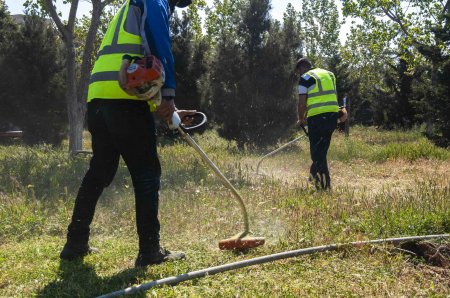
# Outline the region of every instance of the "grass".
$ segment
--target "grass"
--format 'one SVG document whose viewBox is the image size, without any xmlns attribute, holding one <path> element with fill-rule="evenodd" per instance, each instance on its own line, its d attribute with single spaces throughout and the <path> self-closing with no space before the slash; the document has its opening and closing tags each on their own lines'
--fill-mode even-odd
<svg viewBox="0 0 450 298">
<path fill-rule="evenodd" d="M 88 157 L 69 158 L 64 150 L 43 146 L 28 148 L 17 145 L 0 147 L 0 297 L 92 297 L 153 280 L 222 264 L 288 250 L 333 243 L 389 237 L 450 232 L 450 157 L 449 150 L 435 147 L 416 132 L 384 132 L 369 128 L 355 127 L 348 139 L 339 134 L 334 135 L 329 155 L 333 187 L 332 193 L 315 192 L 306 181 L 309 165 L 308 143 L 303 140 L 264 161 L 260 169 L 267 175 L 255 175 L 256 165 L 262 155 L 276 148 L 268 148 L 265 152 L 239 151 L 234 143 L 227 142 L 210 132 L 196 137 L 197 141 L 244 197 L 250 217 L 253 235 L 266 237 L 267 245 L 244 253 L 221 252 L 217 247 L 218 240 L 232 236 L 242 229 L 239 208 L 228 191 L 188 145 L 181 141 L 167 142 L 159 149 L 163 170 L 160 210 L 162 243 L 170 249 L 186 251 L 187 260 L 153 266 L 146 269 L 134 269 L 133 264 L 137 251 L 133 191 L 127 169 L 122 162 L 112 184 L 101 197 L 92 228 L 91 244 L 99 248 L 101 253 L 86 257 L 83 262 L 61 262 L 58 257 L 65 240 L 65 232 L 70 219 L 75 195 L 81 179 L 88 166 Z M 299 257 L 251 267 L 182 283 L 176 286 L 155 288 L 134 297 L 273 297 L 326 296 L 417 296 L 446 297 L 450 295 L 449 272 L 427 265 L 421 261 L 409 262 L 407 256 L 392 253 L 389 246 L 376 249 L 368 247 Z"/>
</svg>

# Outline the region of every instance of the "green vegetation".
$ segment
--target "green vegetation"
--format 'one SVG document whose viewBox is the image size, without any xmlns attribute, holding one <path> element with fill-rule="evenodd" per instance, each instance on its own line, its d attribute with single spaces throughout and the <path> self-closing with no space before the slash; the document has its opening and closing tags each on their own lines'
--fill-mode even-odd
<svg viewBox="0 0 450 298">
<path fill-rule="evenodd" d="M 243 253 L 221 252 L 217 247 L 218 240 L 232 236 L 241 229 L 241 219 L 238 206 L 228 191 L 188 145 L 180 140 L 159 147 L 163 169 L 160 211 L 163 244 L 170 249 L 186 251 L 187 260 L 150 267 L 144 270 L 133 269 L 133 264 L 137 251 L 137 239 L 134 221 L 134 202 L 132 185 L 126 168 L 122 162 L 112 185 L 102 194 L 92 228 L 91 244 L 100 249 L 100 253 L 86 257 L 83 262 L 60 262 L 59 253 L 65 241 L 65 231 L 69 222 L 76 192 L 89 160 L 86 156 L 68 157 L 66 150 L 40 146 L 29 148 L 16 145 L 0 147 L 0 297 L 92 297 L 153 280 L 231 262 L 298 248 L 341 242 L 389 237 L 444 233 L 450 232 L 449 151 L 434 146 L 417 132 L 381 131 L 371 128 L 355 127 L 349 139 L 338 133 L 334 137 L 330 153 L 330 165 L 334 187 L 331 193 L 316 192 L 306 181 L 309 164 L 307 141 L 301 141 L 263 162 L 261 168 L 266 176 L 255 176 L 256 163 L 263 154 L 248 150 L 240 153 L 236 144 L 225 141 L 212 132 L 195 137 L 201 146 L 238 189 L 246 202 L 254 235 L 266 237 L 266 246 Z M 156 288 L 135 297 L 217 297 L 242 296 L 246 297 L 351 296 L 424 296 L 447 297 L 450 291 L 445 271 L 435 270 L 420 261 L 408 262 L 406 255 L 396 254 L 388 246 L 373 250 L 369 247 L 307 256 L 251 267 L 187 282 L 171 287 Z"/>
<path fill-rule="evenodd" d="M 2 79 L 0 83 L 0 127 L 0 131 L 11 130 L 24 130 L 23 140 L 26 144 L 31 145 L 44 143 L 58 145 L 66 137 L 67 125 L 67 112 L 63 98 L 66 88 L 63 82 L 65 71 L 63 64 L 64 57 L 61 53 L 61 39 L 42 17 L 32 13 L 24 18 L 24 25 L 18 26 L 18 30 L 7 30 L 10 35 L 4 39 L 0 38 L 0 71 Z M 0 11 L 4 8 L 0 1 Z M 0 26 L 0 31 L 4 30 L 5 26 Z M 5 48 L 3 54 L 1 48 Z M 2 144 L 6 141 L 1 139 Z"/>
<path fill-rule="evenodd" d="M 271 0 L 197 0 L 185 10 L 174 12 L 170 22 L 177 87 L 178 108 L 205 110 L 221 137 L 238 142 L 239 148 L 273 145 L 278 139 L 287 137 L 296 119 L 297 86 L 298 78 L 292 71 L 297 59 L 308 56 L 315 66 L 332 71 L 336 75 L 338 100 L 342 106 L 346 97 L 351 112 L 349 116 L 352 124 L 372 125 L 390 129 L 410 129 L 421 125 L 426 126 L 427 138 L 444 148 L 450 145 L 450 64 L 449 45 L 450 7 L 448 1 L 428 0 L 416 1 L 402 0 L 366 1 L 341 0 L 309 0 L 285 1 L 283 18 L 274 19 Z M 29 144 L 49 143 L 58 144 L 68 129 L 71 150 L 80 150 L 85 107 L 84 95 L 88 84 L 91 67 L 108 24 L 123 2 L 116 0 L 101 4 L 101 0 L 86 1 L 99 8 L 79 19 L 63 20 L 58 17 L 61 6 L 46 7 L 45 1 L 25 1 L 28 15 L 24 26 L 14 24 L 4 0 L 0 0 L 0 89 L 0 130 L 22 129 Z M 421 158 L 423 149 L 418 152 L 408 152 L 409 159 Z M 376 156 L 377 161 L 392 157 L 389 151 Z M 55 24 L 69 22 L 64 32 Z M 69 2 L 75 13 L 78 2 Z M 340 16 L 352 19 L 343 22 Z M 66 37 L 58 40 L 56 33 Z M 53 26 L 46 28 L 49 19 Z M 342 39 L 343 31 L 348 33 Z"/>
</svg>

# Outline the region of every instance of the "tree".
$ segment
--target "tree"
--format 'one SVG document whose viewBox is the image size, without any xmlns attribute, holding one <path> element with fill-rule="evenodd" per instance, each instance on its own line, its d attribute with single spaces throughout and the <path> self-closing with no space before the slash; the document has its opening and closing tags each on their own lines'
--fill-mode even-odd
<svg viewBox="0 0 450 298">
<path fill-rule="evenodd" d="M 323 64 L 326 58 L 330 58 L 338 54 L 340 46 L 339 37 L 340 26 L 337 6 L 333 0 L 303 0 L 302 5 L 303 9 L 301 14 L 303 30 L 303 35 L 305 39 L 305 49 L 306 55 L 318 65 Z"/>
<path fill-rule="evenodd" d="M 293 4 L 289 3 L 283 16 L 283 22 L 282 26 L 283 28 L 282 33 L 284 38 L 283 43 L 287 49 L 290 49 L 290 54 L 294 59 L 304 55 L 304 46 L 303 40 L 305 37 L 302 31 L 302 25 L 301 18 L 299 14 L 292 5 Z"/>
<path fill-rule="evenodd" d="M 6 58 L 5 55 L 9 52 L 18 33 L 17 32 L 18 29 L 16 24 L 12 20 L 6 5 L 3 0 L 0 0 L 0 67 L 3 67 Z M 0 130 L 8 130 L 12 128 L 13 124 L 6 119 L 6 116 L 11 115 L 11 111 L 8 106 L 2 105 L 2 109 L 0 109 Z M 0 84 L 3 88 L 0 89 L 0 101 L 4 102 L 7 101 L 5 94 L 9 89 L 6 80 L 10 77 L 7 73 L 0 68 Z"/>
<path fill-rule="evenodd" d="M 189 8 L 188 13 L 183 12 L 182 19 L 175 13 L 171 19 L 172 47 L 175 62 L 175 69 L 177 84 L 177 107 L 183 109 L 201 109 L 201 93 L 198 81 L 207 72 L 206 56 L 209 46 L 205 39 L 197 29 L 195 18 L 197 8 L 195 6 L 193 12 Z"/>
<path fill-rule="evenodd" d="M 289 134 L 289 127 L 295 123 L 295 101 L 293 97 L 293 87 L 291 74 L 293 69 L 292 48 L 288 48 L 283 45 L 284 36 L 279 23 L 272 23 L 269 13 L 270 9 L 270 0 L 253 0 L 240 3 L 235 13 L 227 18 L 237 20 L 233 23 L 236 28 L 221 31 L 221 35 L 217 36 L 217 42 L 212 60 L 209 80 L 211 109 L 214 115 L 214 119 L 219 126 L 219 134 L 228 139 L 237 141 L 238 146 L 253 145 L 261 146 L 273 143 Z"/>
<path fill-rule="evenodd" d="M 59 145 L 65 136 L 67 124 L 65 113 L 64 94 L 65 88 L 63 71 L 62 46 L 57 34 L 47 21 L 36 15 L 25 15 L 24 25 L 20 26 L 19 32 L 15 33 L 13 43 L 9 48 L 1 64 L 0 71 L 3 78 L 0 82 L 0 106 L 2 106 L 0 117 L 20 128 L 24 131 L 24 140 L 27 144 L 48 143 L 55 145 Z"/>
<path fill-rule="evenodd" d="M 69 129 L 69 151 L 72 152 L 82 149 L 82 137 L 85 115 L 87 91 L 92 55 L 96 36 L 100 23 L 101 15 L 105 7 L 114 0 L 91 0 L 93 10 L 89 29 L 86 38 L 83 42 L 84 48 L 78 75 L 77 69 L 76 58 L 75 28 L 76 16 L 79 0 L 68 0 L 67 2 L 71 5 L 68 19 L 66 23 L 62 21 L 55 6 L 56 0 L 27 0 L 24 5 L 33 10 L 41 10 L 49 14 L 60 34 L 65 46 L 65 61 L 67 90 L 65 95 L 68 115 Z"/>
<path fill-rule="evenodd" d="M 383 1 L 367 0 L 363 1 L 343 0 L 344 16 L 360 17 L 368 28 L 380 32 L 379 39 L 387 32 L 395 32 L 398 43 L 405 53 L 413 47 L 420 55 L 402 56 L 404 60 L 408 59 L 408 65 L 413 68 L 421 65 L 424 57 L 430 65 L 430 74 L 431 89 L 427 101 L 427 105 L 422 105 L 427 109 L 422 112 L 427 122 L 427 134 L 432 136 L 432 124 L 436 122 L 438 131 L 444 140 L 450 140 L 450 136 L 445 128 L 450 115 L 442 111 L 448 110 L 449 100 L 446 90 L 447 86 L 441 84 L 447 81 L 442 77 L 445 72 L 445 68 L 450 58 L 448 49 L 449 43 L 450 1 L 429 0 L 415 1 L 407 1 L 389 0 Z"/>
<path fill-rule="evenodd" d="M 3 0 L 0 0 L 0 60 L 8 49 L 11 44 L 14 35 L 17 31 L 17 26 L 12 20 L 8 11 L 8 9 Z"/>
<path fill-rule="evenodd" d="M 357 98 L 358 94 L 358 87 L 359 83 L 358 79 L 352 76 L 349 62 L 344 61 L 340 55 L 336 55 L 327 59 L 327 68 L 335 74 L 337 87 L 336 87 L 338 98 L 339 105 L 341 106 L 345 104 L 347 105 L 347 109 L 349 113 L 349 121 L 351 124 L 354 120 L 352 116 L 353 114 L 353 101 Z M 338 127 L 343 130 L 346 124 L 343 123 Z M 344 98 L 347 98 L 347 102 L 344 102 Z"/>
<path fill-rule="evenodd" d="M 348 76 L 351 82 L 353 82 L 353 87 L 348 95 L 351 103 L 351 122 L 369 125 L 375 124 L 374 119 L 375 114 L 383 115 L 383 105 L 377 103 L 382 99 L 376 95 L 377 91 L 386 89 L 384 77 L 387 64 L 394 64 L 398 54 L 393 47 L 392 41 L 396 37 L 396 32 L 390 31 L 388 29 L 379 31 L 367 26 L 367 23 L 361 23 L 352 28 L 345 44 L 341 49 L 341 55 L 343 60 L 348 66 Z M 380 111 L 376 110 L 381 107 Z"/>
<path fill-rule="evenodd" d="M 450 59 L 446 59 L 448 60 L 443 64 L 442 69 L 442 73 L 440 76 L 439 85 L 441 89 L 437 91 L 441 96 L 435 97 L 434 107 L 438 107 L 439 112 L 438 117 L 439 117 L 437 123 L 439 131 L 441 131 L 442 135 L 437 141 L 439 145 L 449 147 L 450 145 L 450 102 Z"/>
<path fill-rule="evenodd" d="M 214 0 L 212 8 L 207 8 L 206 13 L 207 17 L 205 22 L 206 30 L 206 35 L 209 41 L 213 45 L 215 45 L 221 37 L 222 38 L 228 36 L 234 32 L 237 19 L 237 12 L 239 8 L 242 4 L 244 0 Z"/>
</svg>

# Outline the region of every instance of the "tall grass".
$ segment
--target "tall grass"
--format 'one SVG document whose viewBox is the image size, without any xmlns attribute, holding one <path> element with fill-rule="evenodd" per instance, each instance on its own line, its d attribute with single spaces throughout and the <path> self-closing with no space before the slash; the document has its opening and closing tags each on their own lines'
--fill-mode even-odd
<svg viewBox="0 0 450 298">
<path fill-rule="evenodd" d="M 417 131 L 387 131 L 377 130 L 373 128 L 359 127 L 352 128 L 352 133 L 350 137 L 346 138 L 341 134 L 334 134 L 334 138 L 330 152 L 330 158 L 336 160 L 347 161 L 355 159 L 365 159 L 374 162 L 384 162 L 390 159 L 402 159 L 410 161 L 414 161 L 420 159 L 429 159 L 446 160 L 450 159 L 450 151 L 436 146 Z"/>
<path fill-rule="evenodd" d="M 372 158 L 372 160 L 377 162 L 384 161 L 391 159 L 397 159 L 401 158 L 410 161 L 414 161 L 420 159 L 431 159 L 444 160 L 449 159 L 450 155 L 449 151 L 442 148 L 437 147 L 430 142 L 424 139 L 411 143 L 406 144 L 390 143 L 376 152 Z"/>
<path fill-rule="evenodd" d="M 317 192 L 306 180 L 309 164 L 309 149 L 307 141 L 302 141 L 264 162 L 262 167 L 266 175 L 255 175 L 256 165 L 263 153 L 249 150 L 240 153 L 235 143 L 226 141 L 211 132 L 195 137 L 198 143 L 238 189 L 246 203 L 253 235 L 266 237 L 267 245 L 243 254 L 224 253 L 217 250 L 217 240 L 232 236 L 242 229 L 242 218 L 239 207 L 229 190 L 224 187 L 191 147 L 180 139 L 160 146 L 159 150 L 163 171 L 160 204 L 161 237 L 163 245 L 188 252 L 188 261 L 155 266 L 143 271 L 130 269 L 137 250 L 133 190 L 127 169 L 122 162 L 112 184 L 101 197 L 91 231 L 91 243 L 101 248 L 101 254 L 87 257 L 84 263 L 59 263 L 58 254 L 63 244 L 78 186 L 88 166 L 89 156 L 68 157 L 66 150 L 44 146 L 30 148 L 15 146 L 0 146 L 0 296 L 91 297 L 138 283 L 224 263 L 285 250 L 329 243 L 396 236 L 450 232 L 450 172 L 443 170 L 450 165 L 449 151 L 435 147 L 416 132 L 381 132 L 377 130 L 356 127 L 349 138 L 335 133 L 329 155 L 334 189 L 330 192 Z M 376 296 L 385 294 L 395 296 L 449 296 L 450 289 L 427 275 L 417 279 L 416 269 L 408 264 L 402 256 L 393 256 L 389 253 L 372 254 L 367 251 L 357 252 L 348 251 L 341 254 L 325 254 L 306 258 L 274 263 L 186 283 L 177 287 L 156 289 L 148 295 L 169 297 L 190 296 L 329 296 Z M 390 169 L 405 166 L 405 171 L 392 176 Z M 413 176 L 407 168 L 412 166 L 418 172 Z"/>
</svg>

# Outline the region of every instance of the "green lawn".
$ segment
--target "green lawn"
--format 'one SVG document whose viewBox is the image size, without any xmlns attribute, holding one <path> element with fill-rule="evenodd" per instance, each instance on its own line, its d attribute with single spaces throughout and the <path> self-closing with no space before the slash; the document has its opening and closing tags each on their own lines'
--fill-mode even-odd
<svg viewBox="0 0 450 298">
<path fill-rule="evenodd" d="M 373 128 L 352 128 L 350 139 L 335 133 L 329 155 L 333 191 L 329 193 L 316 192 L 308 183 L 309 157 L 307 141 L 303 140 L 261 163 L 262 175 L 255 175 L 258 159 L 278 146 L 253 151 L 240 151 L 233 142 L 227 142 L 210 132 L 194 137 L 240 192 L 246 203 L 250 218 L 250 227 L 254 235 L 266 237 L 266 245 L 245 253 L 222 252 L 218 248 L 218 241 L 242 230 L 242 220 L 238 205 L 229 192 L 189 146 L 180 139 L 172 142 L 163 139 L 159 150 L 163 168 L 160 210 L 162 244 L 168 248 L 186 252 L 187 260 L 153 266 L 146 269 L 134 269 L 133 265 L 137 252 L 137 240 L 134 218 L 134 201 L 131 181 L 126 168 L 122 163 L 113 183 L 101 197 L 92 228 L 91 244 L 101 250 L 99 254 L 91 255 L 79 262 L 59 261 L 59 252 L 63 246 L 77 188 L 88 166 L 89 157 L 68 158 L 65 148 L 55 149 L 44 146 L 29 148 L 18 145 L 0 146 L 0 297 L 92 297 L 158 279 L 218 265 L 283 251 L 333 243 L 401 236 L 450 233 L 450 151 L 436 147 L 415 131 L 378 131 Z M 428 265 L 421 259 L 411 259 L 406 255 L 394 253 L 389 245 L 351 249 L 299 257 L 251 267 L 150 290 L 134 297 L 237 297 L 366 296 L 448 297 L 450 293 L 450 270 Z"/>
</svg>

